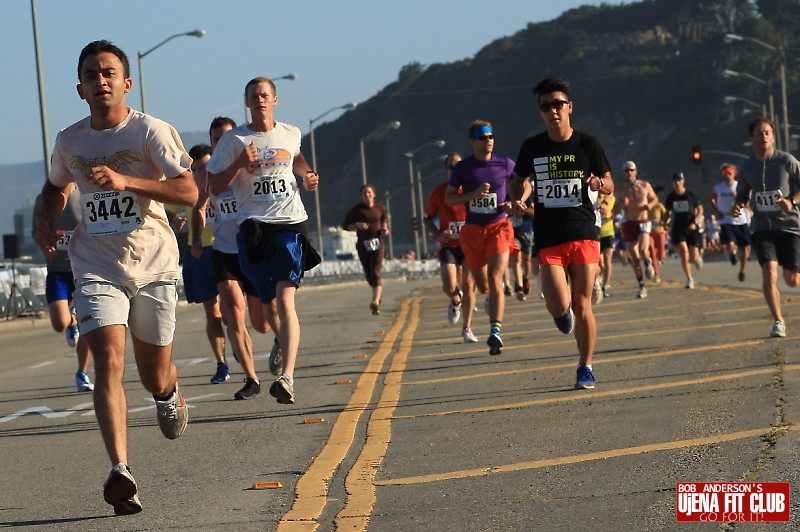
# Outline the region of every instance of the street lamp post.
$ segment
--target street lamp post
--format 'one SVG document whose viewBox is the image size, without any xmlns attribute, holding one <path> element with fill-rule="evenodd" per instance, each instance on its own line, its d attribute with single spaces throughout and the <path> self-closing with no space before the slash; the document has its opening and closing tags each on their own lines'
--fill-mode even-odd
<svg viewBox="0 0 800 532">
<path fill-rule="evenodd" d="M 780 67 L 779 71 L 781 87 L 782 107 L 782 118 L 784 134 L 784 140 L 787 151 L 789 148 L 789 125 L 786 79 L 786 52 L 785 48 L 772 45 L 755 38 L 742 36 L 737 34 L 729 33 L 724 35 L 724 41 L 728 43 L 748 41 L 763 47 L 779 54 L 780 62 Z"/>
<path fill-rule="evenodd" d="M 422 179 L 422 169 L 432 163 L 436 162 L 440 163 L 448 157 L 444 154 L 433 158 L 421 164 L 416 166 L 417 174 L 417 181 L 419 213 L 420 213 L 419 230 L 421 235 L 423 252 L 423 256 L 427 256 L 428 252 L 427 236 L 427 232 L 422 221 L 425 211 L 425 199 L 423 194 Z"/>
<path fill-rule="evenodd" d="M 41 62 L 38 33 L 38 20 L 35 0 L 31 0 L 32 19 L 36 62 L 39 101 L 42 136 L 43 157 L 45 166 L 45 176 L 49 175 L 51 163 L 49 149 L 49 137 L 47 125 L 46 108 Z"/>
<path fill-rule="evenodd" d="M 424 231 L 422 227 L 421 219 L 422 209 L 420 209 L 420 219 L 417 218 L 417 208 L 415 196 L 415 189 L 413 165 L 413 160 L 415 153 L 425 148 L 434 146 L 440 148 L 445 146 L 445 140 L 437 140 L 422 145 L 412 150 L 408 151 L 405 155 L 408 159 L 409 177 L 410 199 L 412 219 L 412 223 L 416 220 L 418 224 L 417 228 L 412 227 L 414 235 L 416 256 L 420 259 L 420 234 L 424 235 Z M 420 196 L 421 194 L 421 186 L 420 188 Z"/>
<path fill-rule="evenodd" d="M 384 191 L 385 195 L 385 203 L 387 214 L 388 237 L 389 259 L 394 259 L 393 247 L 392 226 L 391 210 L 390 205 L 391 195 L 388 190 Z"/>
<path fill-rule="evenodd" d="M 359 142 L 360 144 L 360 154 L 362 173 L 362 185 L 367 185 L 367 176 L 365 158 L 365 150 L 364 145 L 365 141 L 369 140 L 384 132 L 398 129 L 401 125 L 401 121 L 393 121 L 388 124 L 377 128 L 365 136 L 360 138 Z"/>
<path fill-rule="evenodd" d="M 312 157 L 312 167 L 315 172 L 318 172 L 315 147 L 314 124 L 315 123 L 332 112 L 340 109 L 348 111 L 356 108 L 358 104 L 354 102 L 340 106 L 334 107 L 314 119 L 309 119 L 309 129 Z M 324 253 L 320 206 L 319 193 L 318 187 L 314 192 L 315 200 L 315 208 L 316 216 L 319 252 L 324 260 Z"/>
<path fill-rule="evenodd" d="M 174 38 L 185 36 L 191 36 L 199 38 L 205 37 L 206 31 L 203 29 L 195 29 L 194 31 L 175 34 L 169 37 L 144 53 L 140 52 L 137 52 L 138 56 L 139 80 L 142 112 L 146 114 L 146 105 L 144 84 L 143 77 L 143 68 L 142 59 L 146 56 Z"/>
</svg>

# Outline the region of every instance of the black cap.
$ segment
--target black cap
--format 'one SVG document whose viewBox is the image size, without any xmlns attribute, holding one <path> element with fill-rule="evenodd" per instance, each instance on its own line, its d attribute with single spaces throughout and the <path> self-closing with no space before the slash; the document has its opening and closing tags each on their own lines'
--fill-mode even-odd
<svg viewBox="0 0 800 532">
<path fill-rule="evenodd" d="M 680 180 L 684 180 L 685 178 L 683 173 L 681 172 L 674 172 L 671 179 L 674 181 Z"/>
</svg>

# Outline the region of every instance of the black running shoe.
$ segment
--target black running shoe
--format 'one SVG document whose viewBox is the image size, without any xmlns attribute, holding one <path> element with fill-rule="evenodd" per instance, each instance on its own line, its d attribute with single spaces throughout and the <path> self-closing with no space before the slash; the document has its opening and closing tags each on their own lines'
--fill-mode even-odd
<svg viewBox="0 0 800 532">
<path fill-rule="evenodd" d="M 116 515 L 129 515 L 141 512 L 142 506 L 137 495 L 137 486 L 127 465 L 118 464 L 111 472 L 103 487 L 104 500 L 113 506 Z"/>
<path fill-rule="evenodd" d="M 240 390 L 234 394 L 234 400 L 245 400 L 256 396 L 260 394 L 260 384 L 257 380 L 246 378 L 244 387 Z"/>
</svg>

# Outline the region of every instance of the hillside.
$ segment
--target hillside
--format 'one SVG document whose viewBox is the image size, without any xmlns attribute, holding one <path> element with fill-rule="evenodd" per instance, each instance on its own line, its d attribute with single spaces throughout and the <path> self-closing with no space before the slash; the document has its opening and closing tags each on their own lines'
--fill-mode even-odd
<svg viewBox="0 0 800 532">
<path fill-rule="evenodd" d="M 712 153 L 720 150 L 749 156 L 746 126 L 752 115 L 742 115 L 742 104 L 724 105 L 726 94 L 766 103 L 764 86 L 745 79 L 724 80 L 720 72 L 728 68 L 777 81 L 776 64 L 765 60 L 769 51 L 748 43 L 724 44 L 723 35 L 731 31 L 774 43 L 794 35 L 797 6 L 790 2 L 757 2 L 763 16 L 757 18 L 750 3 L 743 1 L 714 1 L 657 0 L 619 6 L 584 7 L 569 11 L 551 22 L 532 24 L 515 34 L 490 43 L 474 57 L 453 63 L 424 66 L 412 63 L 402 68 L 397 80 L 358 108 L 315 131 L 319 171 L 322 176 L 323 223 L 337 224 L 347 209 L 356 202 L 361 181 L 358 138 L 390 120 L 401 120 L 401 128 L 365 145 L 369 180 L 378 187 L 380 197 L 386 189 L 391 193 L 395 245 L 412 243 L 406 151 L 440 138 L 448 141 L 445 150 L 469 151 L 465 127 L 474 118 L 490 119 L 495 127 L 495 152 L 515 158 L 522 139 L 543 129 L 530 88 L 543 77 L 565 77 L 573 82 L 574 125 L 600 138 L 615 172 L 625 160 L 636 160 L 642 177 L 670 188 L 669 177 L 676 170 L 687 174 L 687 185 L 705 199 L 721 162 L 743 160 L 735 155 Z M 427 181 L 426 194 L 443 176 L 440 165 L 429 165 L 423 175 L 435 174 Z M 698 143 L 705 152 L 703 167 L 690 163 L 690 148 Z M 789 109 L 797 109 L 796 74 L 790 70 Z M 430 147 L 416 154 L 415 161 L 422 164 L 438 152 Z M 782 34 L 775 31 L 766 14 L 782 22 Z"/>
<path fill-rule="evenodd" d="M 800 28 L 800 5 L 790 0 L 700 0 L 651 0 L 621 5 L 586 6 L 568 11 L 555 20 L 528 25 L 515 34 L 495 40 L 472 57 L 451 63 L 424 65 L 412 62 L 400 68 L 398 78 L 356 109 L 315 129 L 323 225 L 337 226 L 350 206 L 358 202 L 361 177 L 359 138 L 396 119 L 403 125 L 397 130 L 364 143 L 368 180 L 377 187 L 380 200 L 390 192 L 395 253 L 413 247 L 406 153 L 440 138 L 446 141 L 445 149 L 422 148 L 413 159 L 416 164 L 428 163 L 423 170 L 425 194 L 443 178 L 442 165 L 432 159 L 452 149 L 467 153 L 466 126 L 476 117 L 494 122 L 497 153 L 514 158 L 523 139 L 543 129 L 530 88 L 543 77 L 565 77 L 573 83 L 574 125 L 601 139 L 615 172 L 626 159 L 638 162 L 640 177 L 669 187 L 669 176 L 676 170 L 687 174 L 687 186 L 705 199 L 723 161 L 737 162 L 750 155 L 746 127 L 754 110 L 740 101 L 725 105 L 722 98 L 729 96 L 767 103 L 767 87 L 743 77 L 723 79 L 722 70 L 731 69 L 772 82 L 776 113 L 781 113 L 777 55 L 751 42 L 725 43 L 722 36 L 730 32 L 755 38 L 775 46 L 794 42 Z M 0 212 L 11 213 L 25 196 L 35 195 L 41 182 L 33 165 L 19 165 L 27 168 L 0 167 L 0 182 L 14 184 L 0 199 Z M 792 48 L 787 51 L 789 119 L 798 110 L 797 71 Z M 689 155 L 692 145 L 703 146 L 704 166 L 692 165 Z M 315 225 L 313 194 L 304 194 L 312 229 Z M 205 139 L 204 133 L 182 133 L 186 146 Z M 303 138 L 303 153 L 311 160 L 310 138 Z M 0 227 L 5 226 L 8 215 L 0 220 Z"/>
</svg>

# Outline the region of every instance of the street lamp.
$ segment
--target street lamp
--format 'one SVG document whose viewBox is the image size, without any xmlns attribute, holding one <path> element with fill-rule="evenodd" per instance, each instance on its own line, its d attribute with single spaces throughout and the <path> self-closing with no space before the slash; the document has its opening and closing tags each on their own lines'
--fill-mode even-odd
<svg viewBox="0 0 800 532">
<path fill-rule="evenodd" d="M 727 105 L 731 104 L 734 102 L 739 101 L 761 110 L 762 116 L 766 116 L 766 107 L 764 104 L 760 104 L 754 101 L 750 100 L 746 98 L 733 96 L 724 96 L 723 99 L 723 103 Z"/>
<path fill-rule="evenodd" d="M 310 139 L 312 156 L 312 167 L 315 172 L 318 171 L 315 146 L 314 123 L 318 121 L 332 112 L 340 109 L 348 111 L 355 109 L 358 104 L 354 102 L 341 106 L 333 107 L 316 118 L 309 120 Z M 315 200 L 315 205 L 319 251 L 324 260 L 324 254 L 322 230 L 319 191 L 318 187 L 314 190 Z M 289 76 L 295 76 L 294 79 L 298 76 L 291 74 Z"/>
<path fill-rule="evenodd" d="M 360 152 L 362 172 L 362 185 L 367 185 L 367 177 L 364 145 L 365 141 L 370 140 L 385 132 L 398 129 L 401 125 L 401 121 L 393 121 L 388 124 L 377 128 L 365 136 L 360 138 L 359 142 L 360 144 Z"/>
<path fill-rule="evenodd" d="M 789 150 L 789 125 L 786 79 L 786 52 L 784 48 L 772 45 L 755 38 L 742 36 L 737 34 L 728 33 L 724 35 L 724 42 L 729 44 L 735 42 L 748 41 L 770 50 L 779 54 L 780 62 L 780 74 L 782 105 L 782 117 L 784 133 L 784 138 L 786 149 Z"/>
<path fill-rule="evenodd" d="M 189 32 L 175 34 L 169 37 L 144 53 L 140 52 L 137 52 L 138 56 L 139 80 L 142 112 L 146 114 L 145 88 L 144 90 L 142 60 L 143 58 L 166 43 L 175 38 L 183 36 L 191 36 L 201 38 L 206 35 L 206 31 L 202 29 L 196 29 L 196 30 Z"/>
<path fill-rule="evenodd" d="M 776 119 L 774 111 L 774 101 L 772 91 L 772 82 L 755 76 L 748 73 L 740 72 L 728 69 L 722 70 L 722 77 L 726 79 L 737 77 L 743 77 L 767 86 L 768 94 L 769 108 L 770 112 L 769 117 L 776 124 Z M 777 140 L 780 148 L 780 135 L 777 135 Z"/>
<path fill-rule="evenodd" d="M 445 146 L 445 140 L 437 140 L 419 146 L 416 148 L 405 153 L 408 160 L 409 176 L 410 200 L 412 212 L 412 224 L 416 219 L 419 226 L 418 228 L 412 227 L 414 235 L 416 255 L 419 260 L 420 257 L 420 233 L 424 234 L 422 228 L 421 219 L 417 220 L 417 208 L 416 204 L 413 165 L 413 160 L 415 153 L 425 148 L 434 146 L 440 148 Z M 420 219 L 422 213 L 422 209 L 420 209 Z"/>
<path fill-rule="evenodd" d="M 388 190 L 384 191 L 385 195 L 385 203 L 387 214 L 387 225 L 389 229 L 388 234 L 389 260 L 394 258 L 393 248 L 392 227 L 391 206 L 390 208 L 391 195 Z"/>
</svg>

